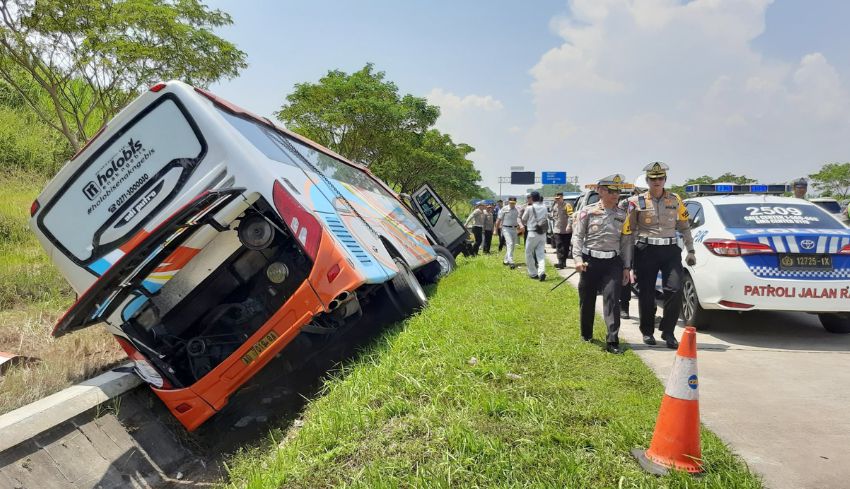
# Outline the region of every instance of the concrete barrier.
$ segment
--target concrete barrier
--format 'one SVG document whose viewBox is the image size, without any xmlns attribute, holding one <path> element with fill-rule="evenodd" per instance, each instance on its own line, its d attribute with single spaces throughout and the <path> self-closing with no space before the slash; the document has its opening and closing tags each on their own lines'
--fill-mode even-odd
<svg viewBox="0 0 850 489">
<path fill-rule="evenodd" d="M 94 378 L 76 385 L 0 416 L 0 453 L 87 411 L 110 399 L 120 395 L 139 385 L 142 380 L 132 372 L 112 370 Z"/>
</svg>

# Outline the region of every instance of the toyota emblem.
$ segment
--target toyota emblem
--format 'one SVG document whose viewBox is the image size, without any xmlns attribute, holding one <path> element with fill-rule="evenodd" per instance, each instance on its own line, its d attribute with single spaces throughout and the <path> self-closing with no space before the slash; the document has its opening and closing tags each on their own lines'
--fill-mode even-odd
<svg viewBox="0 0 850 489">
<path fill-rule="evenodd" d="M 806 239 L 802 240 L 800 244 L 803 249 L 809 250 L 814 248 L 815 246 L 815 240 Z"/>
</svg>

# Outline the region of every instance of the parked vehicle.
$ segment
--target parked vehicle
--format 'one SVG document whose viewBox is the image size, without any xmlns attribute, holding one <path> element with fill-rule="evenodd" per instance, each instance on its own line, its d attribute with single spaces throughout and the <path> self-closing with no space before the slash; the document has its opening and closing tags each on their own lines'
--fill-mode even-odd
<svg viewBox="0 0 850 489">
<path fill-rule="evenodd" d="M 846 207 L 843 207 L 836 199 L 830 198 L 813 198 L 808 200 L 817 205 L 832 215 L 837 219 L 846 225 L 850 220 L 848 216 Z"/>
<path fill-rule="evenodd" d="M 134 363 L 137 372 L 188 430 L 193 430 L 223 407 L 230 396 L 295 338 L 332 336 L 361 315 L 363 301 L 385 301 L 385 310 L 407 315 L 428 301 L 419 280 L 436 280 L 441 270 L 429 233 L 398 196 L 366 168 L 206 91 L 178 81 L 157 84 L 128 105 L 64 166 L 33 203 L 30 225 L 59 269 L 80 297 L 57 323 L 53 333 L 57 337 L 103 321 Z"/>
<path fill-rule="evenodd" d="M 790 191 L 790 185 L 692 185 L 686 191 L 703 195 L 685 200 L 694 237 L 697 265 L 685 267 L 682 316 L 688 325 L 709 326 L 715 315 L 723 311 L 744 312 L 758 310 L 799 311 L 817 314 L 824 328 L 832 333 L 850 333 L 850 289 L 847 284 L 850 273 L 850 231 L 820 206 L 801 199 L 771 195 Z"/>
</svg>

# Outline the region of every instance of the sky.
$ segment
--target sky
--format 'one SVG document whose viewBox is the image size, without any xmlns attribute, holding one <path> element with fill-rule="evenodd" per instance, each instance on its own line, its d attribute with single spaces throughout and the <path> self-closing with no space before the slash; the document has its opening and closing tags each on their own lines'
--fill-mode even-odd
<svg viewBox="0 0 850 489">
<path fill-rule="evenodd" d="M 768 183 L 783 183 L 817 171 L 824 163 L 850 161 L 850 19 L 850 2 L 839 0 L 536 0 L 532 1 L 478 0 L 240 1 L 208 0 L 206 4 L 229 13 L 235 23 L 216 32 L 247 53 L 249 66 L 237 78 L 212 85 L 212 91 L 252 111 L 271 117 L 297 83 L 315 82 L 330 70 L 355 71 L 370 62 L 398 86 L 401 93 L 425 97 L 442 110 L 436 127 L 477 150 L 470 155 L 482 175 L 482 184 L 504 195 L 524 193 L 526 186 L 499 185 L 499 177 L 509 176 L 512 165 L 531 171 L 565 171 L 584 184 L 618 172 L 633 180 L 647 163 L 660 160 L 670 165 L 669 182 L 680 183 L 691 177 L 734 172 Z"/>
</svg>

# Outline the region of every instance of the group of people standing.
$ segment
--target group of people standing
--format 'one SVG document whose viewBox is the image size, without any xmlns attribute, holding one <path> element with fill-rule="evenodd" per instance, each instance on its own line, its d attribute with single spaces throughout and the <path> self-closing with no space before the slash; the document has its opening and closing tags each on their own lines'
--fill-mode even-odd
<svg viewBox="0 0 850 489">
<path fill-rule="evenodd" d="M 679 346 L 674 331 L 681 308 L 683 269 L 677 234 L 681 234 L 687 251 L 686 262 L 693 267 L 696 263 L 688 213 L 681 198 L 665 189 L 668 165 L 654 161 L 644 168 L 649 189 L 621 200 L 621 192 L 627 185 L 622 174 L 616 174 L 600 179 L 596 186 L 599 202 L 585 206 L 575 213 L 571 205 L 563 199 L 563 194 L 556 195 L 551 211 L 545 207 L 539 192 L 531 192 L 524 210 L 516 209 L 516 198 L 509 198 L 507 206 L 489 210 L 486 205 L 479 205 L 466 222 L 472 224 L 477 246 L 483 237 L 486 253 L 494 230 L 499 233 L 507 248 L 503 263 L 515 269 L 513 251 L 520 231 L 526 235 L 525 251 L 528 277 L 545 281 L 545 244 L 550 211 L 553 222 L 553 240 L 557 255 L 556 268 L 565 268 L 568 256 L 573 259 L 576 271 L 581 274 L 579 285 L 580 328 L 582 339 L 591 341 L 597 295 L 603 295 L 603 317 L 607 327 L 606 350 L 616 354 L 621 353 L 619 334 L 621 314 L 627 315 L 632 283 L 636 283 L 638 289 L 640 329 L 645 344 L 655 345 L 656 280 L 661 273 L 664 311 L 659 327 L 662 340 L 673 350 Z M 487 216 L 495 219 L 486 236 Z"/>
<path fill-rule="evenodd" d="M 681 234 L 687 251 L 686 262 L 692 266 L 696 264 L 694 245 L 690 230 L 689 215 L 681 198 L 665 189 L 668 165 L 655 161 L 645 167 L 648 190 L 619 202 L 619 197 L 625 178 L 619 174 L 609 176 L 599 181 L 596 188 L 600 198 L 598 203 L 582 208 L 575 220 L 572 244 L 576 271 L 582 272 L 579 286 L 582 338 L 587 341 L 591 339 L 596 297 L 600 290 L 603 296 L 603 317 L 608 329 L 606 350 L 612 353 L 621 353 L 619 338 L 621 295 L 625 286 L 633 280 L 632 271 L 637 284 L 639 304 L 640 330 L 645 344 L 655 345 L 656 282 L 660 272 L 662 281 L 663 313 L 659 328 L 667 347 L 674 349 L 679 346 L 674 331 L 681 308 L 683 269 L 677 234 Z"/>
</svg>

